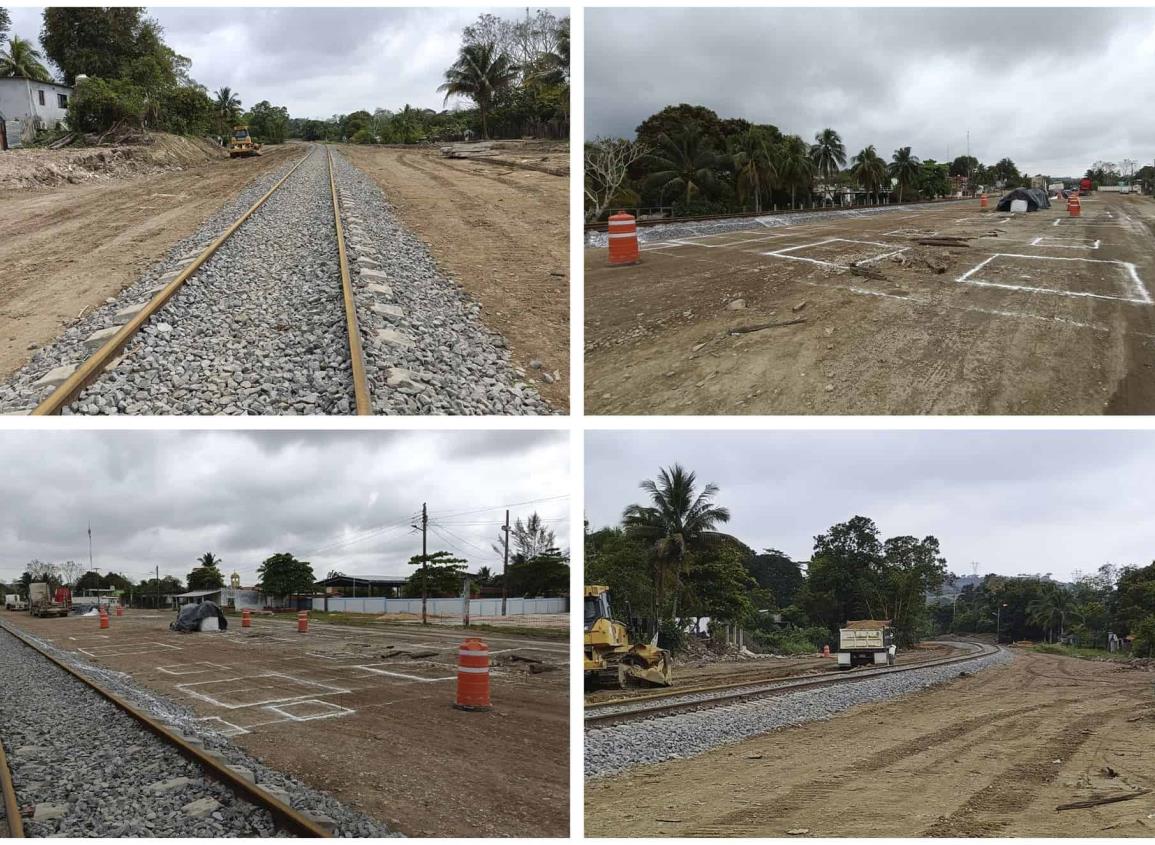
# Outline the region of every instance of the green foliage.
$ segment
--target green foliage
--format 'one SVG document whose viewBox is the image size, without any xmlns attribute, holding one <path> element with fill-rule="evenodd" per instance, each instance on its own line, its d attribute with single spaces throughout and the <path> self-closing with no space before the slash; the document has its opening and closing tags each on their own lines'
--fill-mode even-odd
<svg viewBox="0 0 1155 845">
<path fill-rule="evenodd" d="M 506 53 L 502 52 L 495 43 L 462 44 L 457 61 L 445 72 L 445 82 L 436 89 L 445 95 L 445 101 L 454 96 L 465 97 L 472 100 L 478 107 L 483 138 L 489 138 L 488 119 L 496 94 L 512 86 L 517 78 L 519 69 Z"/>
<path fill-rule="evenodd" d="M 764 553 L 751 558 L 748 564 L 748 570 L 759 586 L 769 592 L 775 606 L 782 608 L 792 605 L 805 583 L 805 579 L 800 564 L 790 559 L 788 555 L 775 549 L 766 549 Z"/>
<path fill-rule="evenodd" d="M 518 595 L 540 597 L 565 596 L 569 591 L 569 557 L 556 548 L 551 547 L 532 557 L 525 557 L 519 554 L 508 566 L 508 590 L 511 595 Z"/>
<path fill-rule="evenodd" d="M 213 590 L 223 588 L 225 584 L 224 576 L 216 566 L 201 566 L 190 571 L 187 577 L 188 591 L 201 590 Z"/>
<path fill-rule="evenodd" d="M 952 186 L 949 179 L 949 169 L 947 165 L 938 163 L 929 159 L 922 162 L 917 175 L 917 188 L 923 199 L 933 199 L 940 196 L 945 196 L 951 194 Z"/>
<path fill-rule="evenodd" d="M 1155 657 L 1155 613 L 1151 613 L 1136 623 L 1132 632 L 1134 638 L 1132 655 L 1138 657 Z"/>
<path fill-rule="evenodd" d="M 257 570 L 258 580 L 257 589 L 268 594 L 279 597 L 306 594 L 310 594 L 314 591 L 315 577 L 310 563 L 296 559 L 293 555 L 286 553 L 277 553 L 266 559 Z"/>
<path fill-rule="evenodd" d="M 905 190 L 915 184 L 916 180 L 921 184 L 922 164 L 918 158 L 912 154 L 910 145 L 896 150 L 888 167 L 888 173 L 891 178 L 897 180 L 899 191 L 898 201 L 902 202 Z"/>
<path fill-rule="evenodd" d="M 457 558 L 447 551 L 439 551 L 426 555 L 415 555 L 408 561 L 409 565 L 420 567 L 417 572 L 408 578 L 403 589 L 403 595 L 407 597 L 455 597 L 461 594 L 464 575 L 468 561 Z"/>
<path fill-rule="evenodd" d="M 52 82 L 52 76 L 41 61 L 42 55 L 35 48 L 31 41 L 12 34 L 8 40 L 8 47 L 6 51 L 0 52 L 0 78 L 19 77 L 46 82 Z"/>
<path fill-rule="evenodd" d="M 755 641 L 762 650 L 772 653 L 785 655 L 798 654 L 812 654 L 820 651 L 823 645 L 830 645 L 833 651 L 837 646 L 831 634 L 826 628 L 819 626 L 809 626 L 802 628 L 758 628 L 753 631 Z"/>
<path fill-rule="evenodd" d="M 274 106 L 266 100 L 254 105 L 244 119 L 253 138 L 259 143 L 274 145 L 284 143 L 288 133 L 289 114 L 286 108 Z"/>
<path fill-rule="evenodd" d="M 375 140 L 373 133 L 369 128 L 363 128 L 358 130 L 349 138 L 349 142 L 355 144 L 364 145 L 373 144 Z"/>
</svg>

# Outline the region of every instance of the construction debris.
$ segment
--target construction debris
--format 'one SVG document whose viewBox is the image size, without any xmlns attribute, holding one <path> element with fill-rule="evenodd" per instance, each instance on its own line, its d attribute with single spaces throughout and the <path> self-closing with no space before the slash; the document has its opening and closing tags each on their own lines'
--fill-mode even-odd
<svg viewBox="0 0 1155 845">
<path fill-rule="evenodd" d="M 800 324 L 807 322 L 806 318 L 798 318 L 792 320 L 735 327 L 728 330 L 728 335 L 735 336 L 741 334 Z"/>
<path fill-rule="evenodd" d="M 1075 809 L 1082 809 L 1094 807 L 1102 805 L 1127 801 L 1142 797 L 1151 793 L 1150 789 L 1140 790 L 1140 791 L 1096 798 L 1060 805 L 1056 807 L 1056 811 L 1061 811 Z"/>
</svg>

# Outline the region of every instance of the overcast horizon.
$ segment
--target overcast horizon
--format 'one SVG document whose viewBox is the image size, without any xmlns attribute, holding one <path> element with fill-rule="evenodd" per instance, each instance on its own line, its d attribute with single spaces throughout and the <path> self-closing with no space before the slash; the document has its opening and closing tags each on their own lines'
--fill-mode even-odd
<svg viewBox="0 0 1155 845">
<path fill-rule="evenodd" d="M 1147 496 L 1155 470 L 1155 432 L 969 431 L 816 432 L 684 431 L 588 432 L 586 436 L 585 509 L 590 531 L 619 524 L 622 511 L 629 503 L 649 503 L 637 484 L 676 462 L 697 473 L 698 488 L 711 481 L 721 488 L 714 502 L 731 510 L 731 522 L 718 527 L 759 552 L 773 547 L 800 561 L 810 560 L 815 536 L 858 514 L 875 520 L 883 538 L 906 535 L 938 537 L 951 572 L 968 576 L 977 561 L 980 574 L 1052 574 L 1057 580 L 1070 581 L 1076 571 L 1092 575 L 1103 563 L 1145 565 L 1155 560 L 1155 525 Z"/>
<path fill-rule="evenodd" d="M 222 574 L 240 573 L 243 586 L 253 586 L 259 564 L 274 553 L 287 552 L 310 562 L 318 580 L 334 569 L 350 575 L 408 575 L 408 559 L 421 552 L 420 533 L 411 527 L 425 500 L 429 503 L 429 552 L 445 549 L 468 560 L 471 573 L 483 566 L 500 569 L 500 557 L 492 549 L 508 506 L 513 521 L 537 512 L 556 533 L 559 547 L 569 549 L 568 433 L 549 431 L 344 432 L 336 431 L 14 431 L 0 431 L 0 581 L 17 580 L 31 559 L 55 563 L 71 560 L 88 569 L 87 524 L 92 523 L 95 568 L 101 573 L 120 572 L 134 582 L 153 577 L 154 567 L 183 581 L 205 551 L 222 557 Z"/>
<path fill-rule="evenodd" d="M 1152 163 L 1155 152 L 1155 112 L 1145 106 L 1155 97 L 1155 8 L 645 8 L 589 8 L 586 13 L 586 137 L 629 137 L 645 118 L 667 106 L 684 103 L 709 107 L 720 116 L 772 124 L 811 143 L 816 133 L 829 126 L 841 134 L 849 158 L 871 143 L 888 162 L 894 150 L 908 144 L 919 158 L 948 162 L 966 153 L 969 139 L 970 154 L 989 166 L 1009 156 L 1023 173 L 1079 177 L 1097 161 Z"/>
<path fill-rule="evenodd" d="M 444 72 L 456 60 L 463 28 L 487 12 L 506 18 L 525 15 L 524 7 L 396 7 L 313 8 L 307 7 L 145 7 L 147 16 L 155 18 L 164 30 L 164 40 L 175 52 L 191 59 L 190 76 L 211 92 L 228 85 L 240 97 L 245 110 L 263 100 L 288 109 L 290 117 L 325 120 L 336 114 L 380 108 L 396 111 L 407 105 L 438 110 L 472 105 L 466 100 L 451 98 L 447 105 L 436 89 L 444 80 Z M 35 41 L 38 49 L 43 7 L 8 7 L 12 20 L 11 33 Z"/>
</svg>

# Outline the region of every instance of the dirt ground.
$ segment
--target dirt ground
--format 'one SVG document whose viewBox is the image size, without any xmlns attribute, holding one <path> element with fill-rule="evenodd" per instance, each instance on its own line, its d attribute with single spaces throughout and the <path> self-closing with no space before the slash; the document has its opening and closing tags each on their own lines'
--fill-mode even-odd
<svg viewBox="0 0 1155 845">
<path fill-rule="evenodd" d="M 531 170 L 506 168 L 489 163 L 443 158 L 437 150 L 348 146 L 341 151 L 380 186 L 406 226 L 426 243 L 441 269 L 481 303 L 484 322 L 507 339 L 514 365 L 524 370 L 551 406 L 563 411 L 569 408 L 569 178 Z M 558 374 L 553 384 L 540 381 L 543 373 Z M 529 367 L 534 359 L 544 364 L 539 372 Z"/>
<path fill-rule="evenodd" d="M 232 621 L 226 633 L 184 634 L 169 632 L 170 612 L 130 611 L 102 633 L 95 618 L 34 619 L 24 614 L 6 613 L 3 621 L 46 639 L 88 661 L 132 675 L 134 682 L 196 711 L 204 721 L 261 760 L 412 836 L 568 836 L 569 798 L 568 644 L 513 636 L 484 635 L 491 652 L 491 712 L 466 712 L 452 708 L 460 632 L 383 625 L 375 628 L 313 624 L 307 634 L 298 634 L 295 620 L 255 618 L 249 630 Z"/>
<path fill-rule="evenodd" d="M 675 685 L 664 691 L 670 695 L 679 695 L 697 688 L 718 685 L 756 683 L 786 678 L 801 677 L 839 671 L 835 659 L 809 655 L 790 657 L 737 660 L 696 661 L 685 663 L 675 662 L 673 669 Z M 939 645 L 919 645 L 911 649 L 901 650 L 896 657 L 896 665 L 908 665 L 955 654 L 955 649 Z M 587 704 L 631 698 L 650 698 L 662 692 L 653 688 L 635 688 L 627 690 L 599 690 L 588 692 L 584 698 Z"/>
<path fill-rule="evenodd" d="M 978 209 L 978 200 L 770 228 L 753 221 L 740 231 L 646 244 L 640 266 L 610 268 L 603 248 L 586 250 L 586 409 L 597 414 L 1129 414 L 1155 413 L 1155 251 L 1155 201 L 1147 197 L 1095 194 L 1084 199 L 1082 217 L 1069 218 L 1064 206 L 1016 216 Z M 934 234 L 968 236 L 968 247 L 918 246 L 917 239 Z M 804 319 L 802 323 L 732 335 L 734 328 Z M 851 263 L 861 262 L 865 275 L 851 275 Z M 746 301 L 744 310 L 728 308 L 737 298 Z"/>
<path fill-rule="evenodd" d="M 249 181 L 298 153 L 290 146 L 271 148 L 260 158 L 210 161 L 173 172 L 33 190 L 0 190 L 0 268 L 0 378 L 5 378 L 27 362 L 35 348 L 55 340 L 63 327 L 74 322 L 82 312 L 100 304 L 137 280 L 142 272 L 162 258 L 174 244 L 196 231 L 204 221 L 241 191 Z"/>
<path fill-rule="evenodd" d="M 781 837 L 794 830 L 813 837 L 1151 837 L 1155 832 L 1155 794 L 1124 802 L 1059 812 L 1058 805 L 1155 786 L 1155 700 L 1152 674 L 1115 663 L 1020 652 L 1012 664 L 987 670 L 902 699 L 859 707 L 826 721 L 778 731 L 694 758 L 634 769 L 625 774 L 586 783 L 586 833 L 591 836 L 716 836 Z"/>
</svg>

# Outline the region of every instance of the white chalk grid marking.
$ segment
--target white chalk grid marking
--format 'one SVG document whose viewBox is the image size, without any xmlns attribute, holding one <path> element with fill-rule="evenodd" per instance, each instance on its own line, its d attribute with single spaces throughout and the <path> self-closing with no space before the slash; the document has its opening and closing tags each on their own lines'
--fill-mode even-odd
<svg viewBox="0 0 1155 845">
<path fill-rule="evenodd" d="M 1127 262 L 1111 260 L 999 253 L 988 257 L 956 280 L 965 284 L 1034 293 L 1045 293 L 1064 296 L 1113 300 L 1145 305 L 1152 305 L 1152 299 L 1134 264 Z M 1073 269 L 1072 265 L 1059 264 L 1054 262 L 1066 262 L 1081 265 L 1097 265 L 1113 277 L 1106 284 L 1114 286 L 1119 293 L 1111 294 L 1087 290 L 1064 289 L 1056 285 L 1068 280 L 1063 274 L 1065 269 Z M 1000 264 L 1005 265 L 1023 264 L 1030 269 L 1025 273 L 1019 268 L 1019 275 L 1024 283 L 1012 283 L 989 277 L 983 278 L 983 273 L 993 271 Z"/>
</svg>

